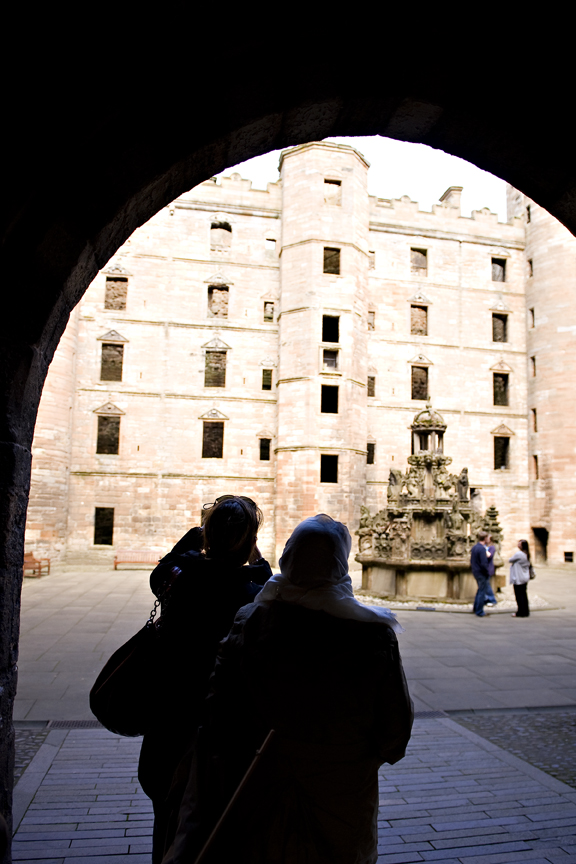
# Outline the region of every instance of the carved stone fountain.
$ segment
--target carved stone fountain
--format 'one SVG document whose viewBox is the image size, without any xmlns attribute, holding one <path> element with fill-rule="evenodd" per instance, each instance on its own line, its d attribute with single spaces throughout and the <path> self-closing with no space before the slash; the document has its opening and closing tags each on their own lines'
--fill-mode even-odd
<svg viewBox="0 0 576 864">
<path fill-rule="evenodd" d="M 469 496 L 468 468 L 463 468 L 459 475 L 449 473 L 447 468 L 453 460 L 443 454 L 443 442 L 446 424 L 440 414 L 427 402 L 426 409 L 416 414 L 412 426 L 412 455 L 408 457 L 409 468 L 405 473 L 396 469 L 390 469 L 386 508 L 372 517 L 367 507 L 363 506 L 359 529 L 359 553 L 355 558 L 363 565 L 362 587 L 367 593 L 385 597 L 423 598 L 441 600 L 460 600 L 474 598 L 477 586 L 470 569 L 470 551 L 476 540 L 476 532 L 481 529 L 489 531 L 496 549 L 495 564 L 501 566 L 500 550 L 502 539 L 497 510 L 492 506 L 482 516 Z"/>
</svg>

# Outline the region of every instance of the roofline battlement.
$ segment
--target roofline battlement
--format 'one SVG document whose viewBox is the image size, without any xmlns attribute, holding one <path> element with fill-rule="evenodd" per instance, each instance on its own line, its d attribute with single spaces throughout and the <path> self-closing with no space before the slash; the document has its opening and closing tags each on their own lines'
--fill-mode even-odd
<svg viewBox="0 0 576 864">
<path fill-rule="evenodd" d="M 370 169 L 370 164 L 360 151 L 350 145 L 339 144 L 332 142 L 322 141 L 320 142 L 310 142 L 282 151 L 280 157 L 278 170 L 281 171 L 284 160 L 290 156 L 296 155 L 310 149 L 316 148 L 320 148 L 337 152 L 352 152 L 366 168 Z"/>
</svg>

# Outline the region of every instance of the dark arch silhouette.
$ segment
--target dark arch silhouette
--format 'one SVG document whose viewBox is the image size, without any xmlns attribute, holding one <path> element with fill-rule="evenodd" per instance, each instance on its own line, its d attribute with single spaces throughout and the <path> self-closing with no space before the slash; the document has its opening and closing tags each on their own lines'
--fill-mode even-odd
<svg viewBox="0 0 576 864">
<path fill-rule="evenodd" d="M 518 86 L 504 95 L 501 69 L 490 57 L 479 68 L 460 75 L 452 57 L 417 60 L 413 49 L 396 56 L 367 48 L 362 39 L 353 49 L 346 33 L 343 50 L 322 50 L 323 36 L 257 39 L 238 32 L 201 33 L 207 47 L 172 47 L 161 60 L 146 49 L 130 51 L 114 30 L 120 61 L 106 66 L 106 59 L 80 39 L 74 55 L 63 52 L 57 66 L 40 58 L 29 84 L 13 85 L 3 113 L 8 132 L 3 137 L 0 269 L 3 303 L 0 319 L 0 648 L 0 714 L 6 747 L 0 760 L 0 812 L 9 813 L 12 766 L 10 720 L 15 688 L 22 553 L 34 422 L 45 375 L 71 311 L 93 278 L 131 233 L 171 200 L 214 174 L 248 158 L 275 149 L 336 135 L 381 135 L 428 144 L 468 160 L 514 184 L 576 233 L 576 168 L 573 157 L 571 96 L 556 67 L 539 65 L 537 89 Z M 180 20 L 160 11 L 158 41 L 179 31 Z"/>
</svg>

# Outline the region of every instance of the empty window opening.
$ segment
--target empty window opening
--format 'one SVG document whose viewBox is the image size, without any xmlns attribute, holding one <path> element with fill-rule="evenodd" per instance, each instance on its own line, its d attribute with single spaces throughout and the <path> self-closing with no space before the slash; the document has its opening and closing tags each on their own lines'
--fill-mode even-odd
<svg viewBox="0 0 576 864">
<path fill-rule="evenodd" d="M 533 432 L 537 432 L 538 431 L 537 418 L 537 409 L 531 409 L 532 421 L 532 426 Z"/>
<path fill-rule="evenodd" d="M 265 241 L 265 246 L 266 250 L 273 252 L 275 251 L 276 247 L 276 240 L 272 238 L 266 238 Z"/>
<path fill-rule="evenodd" d="M 260 461 L 270 461 L 270 455 L 271 439 L 263 438 L 259 439 L 260 451 Z"/>
<path fill-rule="evenodd" d="M 375 397 L 375 383 L 376 379 L 375 376 L 367 376 L 367 393 L 368 397 Z"/>
<path fill-rule="evenodd" d="M 207 350 L 205 357 L 205 374 L 204 387 L 225 387 L 226 377 L 226 350 Z"/>
<path fill-rule="evenodd" d="M 492 281 L 499 282 L 506 282 L 506 259 L 494 258 L 494 256 L 491 260 L 492 264 Z"/>
<path fill-rule="evenodd" d="M 420 276 L 426 276 L 428 267 L 427 250 L 415 248 L 410 248 L 410 261 L 411 273 Z"/>
<path fill-rule="evenodd" d="M 124 345 L 103 343 L 101 355 L 101 369 L 100 380 L 105 381 L 122 381 L 123 359 Z"/>
<path fill-rule="evenodd" d="M 265 301 L 264 303 L 263 316 L 263 320 L 266 322 L 274 322 L 274 302 L 270 301 Z"/>
<path fill-rule="evenodd" d="M 328 385 L 322 385 L 321 390 L 321 413 L 329 413 L 338 414 L 338 386 Z"/>
<path fill-rule="evenodd" d="M 126 310 L 128 281 L 128 277 L 111 276 L 113 277 L 106 277 L 105 296 L 104 308 L 114 310 Z"/>
<path fill-rule="evenodd" d="M 323 483 L 338 483 L 338 456 L 336 455 L 321 454 L 321 460 L 320 481 Z"/>
<path fill-rule="evenodd" d="M 428 316 L 427 318 L 428 311 L 427 306 L 415 305 L 411 305 L 411 335 L 428 335 L 427 332 Z"/>
<path fill-rule="evenodd" d="M 272 375 L 273 369 L 262 369 L 262 391 L 272 391 Z"/>
<path fill-rule="evenodd" d="M 417 400 L 428 400 L 428 367 L 412 366 L 411 379 L 411 398 Z"/>
<path fill-rule="evenodd" d="M 510 440 L 509 437 L 495 436 L 494 439 L 494 470 L 507 469 L 509 465 L 509 444 Z"/>
<path fill-rule="evenodd" d="M 534 479 L 537 480 L 539 479 L 539 468 L 538 457 L 537 455 L 533 455 L 533 469 Z"/>
<path fill-rule="evenodd" d="M 492 318 L 492 342 L 508 342 L 508 315 L 493 313 Z"/>
<path fill-rule="evenodd" d="M 212 250 L 220 250 L 231 246 L 232 230 L 231 225 L 226 222 L 216 222 L 211 224 L 210 237 L 210 246 Z"/>
<path fill-rule="evenodd" d="M 368 256 L 368 268 L 369 270 L 373 270 L 375 269 L 376 261 L 376 255 L 375 251 L 369 251 Z"/>
<path fill-rule="evenodd" d="M 526 207 L 526 219 L 527 223 L 530 223 L 531 221 L 531 207 L 532 206 L 528 205 Z"/>
<path fill-rule="evenodd" d="M 534 328 L 535 326 L 535 309 L 530 307 L 529 312 L 529 325 L 530 329 Z"/>
<path fill-rule="evenodd" d="M 574 561 L 574 552 L 572 551 L 565 551 L 564 554 L 564 559 L 565 563 L 573 563 Z"/>
<path fill-rule="evenodd" d="M 203 421 L 203 428 L 202 458 L 223 458 L 223 443 L 224 423 L 220 421 Z"/>
<path fill-rule="evenodd" d="M 506 373 L 493 373 L 493 404 L 496 406 L 508 406 L 509 402 L 509 375 Z"/>
<path fill-rule="evenodd" d="M 367 442 L 367 455 L 366 462 L 371 465 L 375 463 L 375 442 Z"/>
<path fill-rule="evenodd" d="M 532 277 L 534 272 L 533 267 L 533 259 L 528 259 L 528 277 Z"/>
<path fill-rule="evenodd" d="M 216 285 L 208 287 L 208 308 L 209 316 L 227 318 L 228 314 L 229 291 L 228 287 L 220 285 Z"/>
<path fill-rule="evenodd" d="M 323 370 L 338 370 L 338 350 L 323 349 Z"/>
<path fill-rule="evenodd" d="M 330 343 L 339 343 L 339 317 L 335 316 L 323 315 L 322 324 L 322 341 Z"/>
<path fill-rule="evenodd" d="M 547 546 L 549 534 L 547 529 L 539 527 L 533 527 L 532 530 L 534 536 L 535 556 L 537 562 L 545 562 L 547 559 Z"/>
<path fill-rule="evenodd" d="M 98 416 L 97 445 L 96 454 L 118 455 L 119 451 L 120 416 Z"/>
<path fill-rule="evenodd" d="M 324 179 L 324 199 L 325 203 L 337 205 L 341 205 L 342 191 L 342 185 L 340 180 Z"/>
<path fill-rule="evenodd" d="M 337 248 L 324 247 L 323 254 L 323 272 L 327 274 L 340 275 L 340 256 L 341 250 Z"/>
<path fill-rule="evenodd" d="M 531 373 L 532 377 L 536 377 L 536 356 L 531 356 L 530 361 Z"/>
<path fill-rule="evenodd" d="M 374 331 L 375 329 L 375 311 L 368 311 L 368 330 L 370 331 Z"/>
<path fill-rule="evenodd" d="M 114 513 L 114 508 L 108 507 L 96 507 L 94 519 L 94 545 L 113 545 Z"/>
</svg>

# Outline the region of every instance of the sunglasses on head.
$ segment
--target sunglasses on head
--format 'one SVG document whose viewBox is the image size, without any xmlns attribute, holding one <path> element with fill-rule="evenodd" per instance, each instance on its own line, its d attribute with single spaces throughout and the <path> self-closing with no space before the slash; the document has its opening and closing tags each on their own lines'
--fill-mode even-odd
<svg viewBox="0 0 576 864">
<path fill-rule="evenodd" d="M 217 504 L 225 500 L 235 499 L 239 499 L 246 502 L 252 506 L 256 507 L 255 502 L 251 499 L 245 496 L 237 495 L 226 494 L 219 497 L 215 499 L 214 503 L 207 503 L 203 505 L 203 510 L 209 510 Z"/>
</svg>

